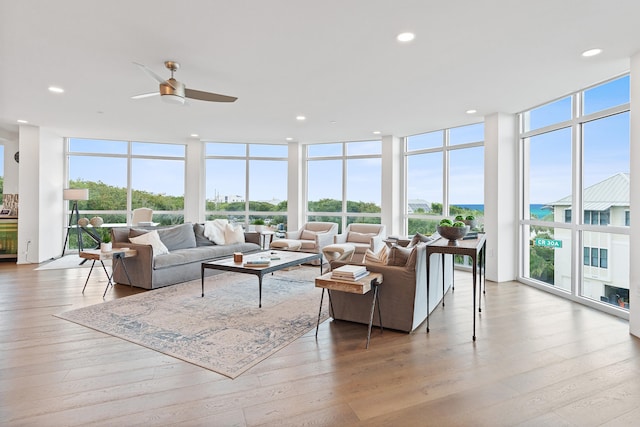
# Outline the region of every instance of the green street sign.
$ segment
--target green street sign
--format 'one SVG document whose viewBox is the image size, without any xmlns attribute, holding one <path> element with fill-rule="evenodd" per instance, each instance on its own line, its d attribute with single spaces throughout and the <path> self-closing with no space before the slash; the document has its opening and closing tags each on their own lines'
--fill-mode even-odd
<svg viewBox="0 0 640 427">
<path fill-rule="evenodd" d="M 562 248 L 562 241 L 560 240 L 545 239 L 539 238 L 535 238 L 534 243 L 535 246 L 537 246 L 549 248 Z"/>
</svg>

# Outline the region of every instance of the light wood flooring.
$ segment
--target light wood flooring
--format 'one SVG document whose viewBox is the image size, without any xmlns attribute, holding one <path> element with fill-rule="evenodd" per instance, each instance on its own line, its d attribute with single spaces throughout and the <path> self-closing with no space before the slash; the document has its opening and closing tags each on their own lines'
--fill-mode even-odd
<svg viewBox="0 0 640 427">
<path fill-rule="evenodd" d="M 322 323 L 317 343 L 312 331 L 234 380 L 142 347 L 52 316 L 70 309 L 103 302 L 104 273 L 93 276 L 84 295 L 80 294 L 88 269 L 34 271 L 35 266 L 2 262 L 0 268 L 0 426 L 135 426 L 139 425 L 230 426 L 290 425 L 344 426 L 640 426 L 640 340 L 630 335 L 625 321 L 514 282 L 497 284 L 488 282 L 482 313 L 477 317 L 477 342 L 472 341 L 471 275 L 456 272 L 456 291 L 446 296 L 446 306 L 435 309 L 429 335 L 424 324 L 411 334 L 374 330 L 369 350 L 365 350 L 366 326 L 337 321 Z M 141 291 L 119 284 L 107 292 L 107 301 Z"/>
</svg>

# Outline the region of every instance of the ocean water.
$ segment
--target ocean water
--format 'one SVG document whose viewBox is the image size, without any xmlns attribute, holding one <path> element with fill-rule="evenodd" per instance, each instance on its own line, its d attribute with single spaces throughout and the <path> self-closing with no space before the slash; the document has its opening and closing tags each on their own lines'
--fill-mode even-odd
<svg viewBox="0 0 640 427">
<path fill-rule="evenodd" d="M 551 213 L 550 209 L 543 209 L 544 204 L 530 204 L 530 212 L 531 216 L 535 215 L 537 218 L 541 218 Z M 455 206 L 466 209 L 475 210 L 482 212 L 484 212 L 484 204 L 455 204 Z"/>
</svg>

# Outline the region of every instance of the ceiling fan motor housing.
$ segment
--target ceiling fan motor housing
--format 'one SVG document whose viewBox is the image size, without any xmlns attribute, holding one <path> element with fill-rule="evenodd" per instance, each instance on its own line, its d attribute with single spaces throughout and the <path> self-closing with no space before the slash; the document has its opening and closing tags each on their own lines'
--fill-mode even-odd
<svg viewBox="0 0 640 427">
<path fill-rule="evenodd" d="M 185 101 L 185 88 L 184 84 L 178 81 L 173 78 L 171 78 L 165 82 L 159 84 L 159 88 L 160 94 L 162 97 L 163 101 L 174 103 L 178 103 L 183 104 Z"/>
</svg>

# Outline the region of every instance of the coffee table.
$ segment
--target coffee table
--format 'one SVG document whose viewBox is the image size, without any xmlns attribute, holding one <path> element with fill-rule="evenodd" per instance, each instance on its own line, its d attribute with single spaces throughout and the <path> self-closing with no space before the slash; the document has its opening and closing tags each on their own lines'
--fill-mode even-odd
<svg viewBox="0 0 640 427">
<path fill-rule="evenodd" d="M 280 270 L 316 260 L 322 260 L 322 254 L 318 253 L 311 253 L 284 251 L 261 251 L 243 256 L 243 262 L 235 263 L 233 257 L 226 257 L 218 260 L 202 263 L 201 268 L 202 298 L 204 295 L 204 274 L 206 269 L 210 269 L 228 271 L 239 273 L 252 274 L 258 276 L 259 282 L 259 307 L 261 307 L 262 287 L 262 280 L 265 275 Z M 267 257 L 273 257 L 279 259 L 272 259 L 268 266 L 246 266 L 245 261 Z M 322 275 L 322 262 L 320 262 L 320 272 Z"/>
</svg>

